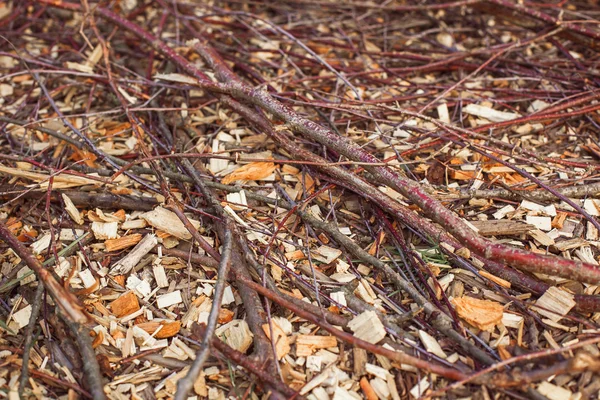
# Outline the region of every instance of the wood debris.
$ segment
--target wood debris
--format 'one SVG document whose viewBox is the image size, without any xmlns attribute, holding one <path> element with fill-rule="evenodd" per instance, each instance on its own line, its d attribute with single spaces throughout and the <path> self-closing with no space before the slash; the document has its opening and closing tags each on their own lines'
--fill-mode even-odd
<svg viewBox="0 0 600 400">
<path fill-rule="evenodd" d="M 140 218 L 144 219 L 147 223 L 157 229 L 168 233 L 179 239 L 190 239 L 192 236 L 175 213 L 159 206 L 153 210 L 140 215 Z M 190 219 L 190 221 L 196 230 L 200 228 L 200 222 L 196 220 Z"/>
<path fill-rule="evenodd" d="M 478 399 L 540 398 L 578 400 L 598 397 L 600 281 L 600 205 L 597 68 L 599 35 L 597 1 L 540 3 L 511 0 L 412 2 L 270 2 L 224 1 L 213 3 L 144 2 L 0 1 L 0 35 L 8 38 L 0 52 L 0 301 L 0 392 L 7 398 L 189 399 L 270 398 L 405 400 L 427 398 Z"/>
<path fill-rule="evenodd" d="M 503 309 L 502 305 L 494 301 L 477 299 L 472 297 L 465 296 L 458 298 L 454 298 L 452 302 L 456 309 L 456 311 L 459 316 L 470 324 L 484 331 L 492 331 L 496 325 L 501 322 L 503 314 Z"/>
<path fill-rule="evenodd" d="M 374 311 L 365 311 L 352 319 L 348 324 L 348 327 L 354 332 L 355 336 L 370 343 L 377 343 L 383 339 L 386 335 L 385 327 L 377 315 Z"/>
<path fill-rule="evenodd" d="M 564 316 L 576 305 L 573 294 L 556 287 L 551 287 L 536 301 L 534 309 L 540 314 L 548 318 L 554 322 L 558 322 Z"/>
</svg>

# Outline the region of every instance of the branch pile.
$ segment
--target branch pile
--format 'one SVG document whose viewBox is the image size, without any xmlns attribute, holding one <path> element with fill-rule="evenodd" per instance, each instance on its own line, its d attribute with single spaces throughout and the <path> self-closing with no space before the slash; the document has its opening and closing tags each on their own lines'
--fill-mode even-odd
<svg viewBox="0 0 600 400">
<path fill-rule="evenodd" d="M 166 1 L 73 2 L 36 0 L 0 2 L 0 132 L 0 297 L 0 387 L 10 395 L 56 398 L 65 395 L 92 398 L 220 398 L 395 399 L 432 397 L 591 399 L 599 394 L 600 272 L 599 95 L 597 5 L 592 1 L 545 4 L 490 0 L 406 5 L 390 3 L 311 1 L 182 3 Z"/>
</svg>

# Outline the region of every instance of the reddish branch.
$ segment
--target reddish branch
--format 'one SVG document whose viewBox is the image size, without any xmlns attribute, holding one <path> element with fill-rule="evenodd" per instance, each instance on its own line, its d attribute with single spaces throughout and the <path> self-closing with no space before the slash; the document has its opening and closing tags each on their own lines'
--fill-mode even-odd
<svg viewBox="0 0 600 400">
<path fill-rule="evenodd" d="M 600 267 L 579 261 L 543 255 L 492 242 L 476 234 L 458 215 L 444 207 L 442 203 L 433 198 L 417 183 L 396 173 L 386 166 L 364 167 L 383 183 L 393 188 L 420 207 L 427 215 L 446 229 L 468 248 L 487 259 L 493 259 L 530 272 L 558 276 L 593 284 L 600 283 Z M 286 122 L 290 129 L 320 143 L 352 160 L 380 165 L 380 160 L 349 139 L 338 135 L 326 128 L 297 114 L 294 110 L 284 105 L 262 90 L 257 90 L 238 82 L 232 82 L 228 84 L 218 84 L 210 81 L 206 75 L 164 43 L 137 25 L 106 9 L 96 8 L 95 13 L 132 32 L 197 79 L 200 87 L 213 92 L 228 94 L 241 100 L 255 104 Z M 71 3 L 54 4 L 46 0 L 38 1 L 73 10 L 79 10 L 79 6 Z"/>
<path fill-rule="evenodd" d="M 83 307 L 80 306 L 78 300 L 57 281 L 50 271 L 44 268 L 40 262 L 11 232 L 4 223 L 0 223 L 0 239 L 4 241 L 25 263 L 30 269 L 34 271 L 39 280 L 46 288 L 55 301 L 60 310 L 72 321 L 79 324 L 83 324 L 88 322 L 88 317 L 84 311 Z"/>
</svg>

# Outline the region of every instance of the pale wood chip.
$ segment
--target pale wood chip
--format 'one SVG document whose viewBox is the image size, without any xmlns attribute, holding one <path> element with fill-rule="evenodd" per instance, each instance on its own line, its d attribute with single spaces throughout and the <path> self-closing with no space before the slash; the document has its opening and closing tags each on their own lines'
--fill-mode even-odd
<svg viewBox="0 0 600 400">
<path fill-rule="evenodd" d="M 533 309 L 541 315 L 545 316 L 554 322 L 558 322 L 563 316 L 567 315 L 572 308 L 576 305 L 573 294 L 559 288 L 552 286 L 537 300 Z"/>
<path fill-rule="evenodd" d="M 507 220 L 491 220 L 489 221 L 471 221 L 472 224 L 479 230 L 478 233 L 483 236 L 496 236 L 517 235 L 529 232 L 536 227 L 531 224 L 519 221 Z"/>
<path fill-rule="evenodd" d="M 231 347 L 245 354 L 252 344 L 253 340 L 253 335 L 246 321 L 237 319 L 239 320 L 234 320 L 218 328 L 215 333 L 217 336 Z"/>
<path fill-rule="evenodd" d="M 167 233 L 180 239 L 191 239 L 191 235 L 184 225 L 174 212 L 168 210 L 160 206 L 153 210 L 140 215 L 140 218 L 144 219 L 148 224 L 161 231 L 167 232 Z M 191 219 L 189 219 L 190 223 L 194 226 L 195 229 L 199 229 L 201 225 L 199 221 Z"/>
<path fill-rule="evenodd" d="M 118 222 L 92 222 L 91 229 L 96 239 L 102 240 L 111 239 L 116 239 L 118 235 L 117 233 L 118 229 Z"/>
<path fill-rule="evenodd" d="M 289 341 L 289 339 L 286 334 L 276 321 L 272 319 L 272 328 L 274 336 L 272 340 L 274 342 L 276 351 L 277 359 L 280 360 L 286 355 L 290 352 L 291 348 Z M 263 324 L 262 328 L 268 338 L 271 339 L 271 329 L 269 324 Z"/>
<path fill-rule="evenodd" d="M 64 193 L 62 193 L 61 196 L 65 204 L 65 209 L 74 222 L 79 225 L 83 224 L 84 220 L 81 215 L 79 211 L 74 204 L 70 198 Z"/>
<path fill-rule="evenodd" d="M 311 355 L 316 349 L 320 349 L 334 347 L 337 345 L 337 339 L 333 336 L 305 335 L 298 335 L 296 338 L 296 355 L 299 357 L 305 357 Z"/>
<path fill-rule="evenodd" d="M 386 332 L 382 322 L 374 311 L 368 310 L 356 316 L 348 323 L 348 327 L 354 332 L 355 336 L 370 343 L 376 344 L 386 336 Z"/>
<path fill-rule="evenodd" d="M 138 264 L 140 260 L 154 248 L 158 244 L 158 240 L 154 234 L 148 234 L 124 257 L 115 264 L 110 271 L 110 275 L 123 275 L 128 273 Z"/>
<path fill-rule="evenodd" d="M 157 297 L 156 301 L 159 308 L 163 309 L 182 302 L 183 301 L 180 290 L 170 292 Z"/>
<path fill-rule="evenodd" d="M 444 352 L 439 343 L 435 338 L 423 330 L 419 330 L 418 333 L 422 343 L 427 351 L 443 359 L 447 359 L 447 354 Z"/>
<path fill-rule="evenodd" d="M 473 104 L 469 104 L 465 107 L 463 107 L 462 111 L 468 114 L 484 118 L 490 121 L 495 122 L 499 122 L 508 121 L 520 117 L 520 115 L 515 113 L 505 112 L 500 111 L 487 107 L 479 105 Z"/>
</svg>

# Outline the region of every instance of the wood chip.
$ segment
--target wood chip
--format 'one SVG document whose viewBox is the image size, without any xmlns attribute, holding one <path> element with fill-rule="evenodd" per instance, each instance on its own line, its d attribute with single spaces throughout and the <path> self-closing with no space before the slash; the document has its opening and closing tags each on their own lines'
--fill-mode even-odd
<svg viewBox="0 0 600 400">
<path fill-rule="evenodd" d="M 362 391 L 364 395 L 367 400 L 377 400 L 379 399 L 378 395 L 377 395 L 369 382 L 366 377 L 362 377 L 360 381 L 360 386 Z"/>
<path fill-rule="evenodd" d="M 170 292 L 163 295 L 157 297 L 156 301 L 159 308 L 163 309 L 182 302 L 183 301 L 180 290 Z"/>
<path fill-rule="evenodd" d="M 118 222 L 92 222 L 91 229 L 96 239 L 102 240 L 111 239 L 116 239 L 118 236 L 117 232 L 118 230 Z"/>
<path fill-rule="evenodd" d="M 65 193 L 62 193 L 61 196 L 65 204 L 65 210 L 66 210 L 68 214 L 75 223 L 79 225 L 83 224 L 84 220 L 81 216 L 81 214 L 72 201 Z"/>
<path fill-rule="evenodd" d="M 484 270 L 480 270 L 479 273 L 481 276 L 486 278 L 505 288 L 511 288 L 511 283 L 501 278 L 491 274 L 488 272 Z"/>
<path fill-rule="evenodd" d="M 120 250 L 133 246 L 140 242 L 142 238 L 141 234 L 136 233 L 131 235 L 123 236 L 119 238 L 115 239 L 109 239 L 104 242 L 106 251 L 109 252 Z"/>
<path fill-rule="evenodd" d="M 55 174 L 53 177 L 53 182 L 52 189 L 61 189 L 87 185 L 92 185 L 99 186 L 102 182 L 83 177 L 66 174 Z M 35 182 L 39 182 L 42 189 L 46 189 L 48 186 L 48 181 L 51 175 L 17 169 L 0 165 L 0 174 L 2 174 L 24 178 Z"/>
<path fill-rule="evenodd" d="M 129 315 L 141 309 L 139 303 L 137 296 L 131 291 L 129 291 L 110 303 L 110 307 L 114 315 L 119 318 Z"/>
<path fill-rule="evenodd" d="M 547 397 L 550 400 L 569 400 L 573 399 L 572 392 L 567 389 L 563 387 L 552 384 L 548 382 L 544 381 L 537 387 L 537 391 L 542 395 Z"/>
<path fill-rule="evenodd" d="M 355 336 L 370 343 L 376 344 L 383 339 L 386 335 L 385 327 L 383 325 L 381 321 L 375 312 L 368 310 L 356 316 L 348 323 L 348 327 L 354 332 Z"/>
<path fill-rule="evenodd" d="M 115 264 L 110 271 L 110 275 L 123 275 L 127 274 L 138 264 L 140 260 L 154 248 L 158 244 L 158 240 L 154 234 L 148 234 L 124 257 Z"/>
<path fill-rule="evenodd" d="M 538 229 L 544 231 L 550 231 L 552 228 L 552 220 L 550 217 L 542 216 L 528 216 L 530 215 L 526 216 L 526 220 L 527 224 L 530 224 L 534 226 Z"/>
<path fill-rule="evenodd" d="M 537 300 L 533 309 L 541 315 L 545 316 L 554 322 L 558 322 L 564 316 L 568 314 L 569 312 L 576 304 L 574 300 L 574 295 L 562 289 L 552 286 Z"/>
<path fill-rule="evenodd" d="M 305 357 L 311 355 L 317 349 L 321 349 L 333 347 L 337 346 L 337 339 L 333 336 L 305 335 L 298 335 L 296 338 L 296 355 L 299 357 Z"/>
<path fill-rule="evenodd" d="M 273 339 L 272 340 L 275 345 L 276 354 L 279 361 L 286 355 L 290 352 L 291 348 L 289 341 L 289 339 L 286 334 L 276 321 L 272 320 Z M 265 324 L 261 327 L 269 339 L 271 339 L 271 329 L 269 324 Z"/>
<path fill-rule="evenodd" d="M 245 354 L 252 344 L 253 336 L 246 321 L 240 319 L 231 321 L 231 322 L 220 327 L 216 331 L 216 336 L 233 348 Z"/>
<path fill-rule="evenodd" d="M 32 307 L 31 305 L 27 305 L 18 311 L 14 313 L 13 313 L 12 317 L 13 321 L 17 324 L 17 329 L 20 329 L 28 325 L 32 312 Z"/>
<path fill-rule="evenodd" d="M 452 302 L 456 308 L 456 311 L 459 316 L 470 324 L 482 330 L 488 331 L 492 331 L 496 324 L 500 323 L 502 319 L 504 309 L 502 305 L 496 302 L 488 300 L 482 300 L 466 296 L 452 299 Z"/>
<path fill-rule="evenodd" d="M 230 174 L 226 176 L 222 179 L 222 184 L 229 184 L 236 181 L 253 181 L 260 180 L 266 178 L 272 174 L 276 168 L 275 164 L 272 162 L 253 162 L 239 168 Z"/>
<path fill-rule="evenodd" d="M 479 231 L 478 233 L 484 236 L 495 236 L 518 235 L 526 233 L 536 228 L 531 224 L 519 221 L 507 220 L 492 220 L 488 221 L 470 221 Z"/>
<path fill-rule="evenodd" d="M 180 331 L 181 327 L 181 321 L 149 321 L 135 325 L 139 328 L 143 330 L 157 339 L 162 339 L 172 337 L 176 335 Z"/>
<path fill-rule="evenodd" d="M 553 239 L 544 232 L 538 229 L 535 229 L 528 232 L 529 235 L 538 242 L 542 246 L 546 246 L 544 247 L 550 246 L 555 244 L 555 243 L 554 239 Z"/>
<path fill-rule="evenodd" d="M 474 104 L 469 104 L 461 110 L 465 113 L 483 118 L 493 122 L 500 122 L 512 120 L 516 118 L 520 117 L 520 115 L 515 113 L 504 112 L 495 110 L 491 108 Z"/>
<path fill-rule="evenodd" d="M 144 219 L 148 224 L 159 230 L 166 232 L 179 239 L 191 239 L 192 236 L 181 221 L 176 214 L 160 206 L 149 212 L 140 215 L 140 218 Z M 201 225 L 199 221 L 190 218 L 189 221 L 196 229 L 199 229 Z"/>
<path fill-rule="evenodd" d="M 418 333 L 422 343 L 427 351 L 443 359 L 447 359 L 447 354 L 443 351 L 438 341 L 432 336 L 423 330 L 419 330 Z"/>
</svg>

